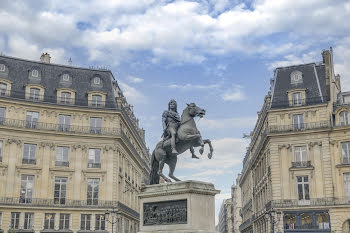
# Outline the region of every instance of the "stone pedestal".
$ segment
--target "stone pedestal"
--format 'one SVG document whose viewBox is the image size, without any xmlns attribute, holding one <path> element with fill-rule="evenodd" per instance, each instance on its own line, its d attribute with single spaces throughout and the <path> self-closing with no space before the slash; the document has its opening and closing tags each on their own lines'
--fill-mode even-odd
<svg viewBox="0 0 350 233">
<path fill-rule="evenodd" d="M 189 181 L 185 181 L 170 183 L 145 186 L 140 194 L 138 195 L 140 199 L 140 229 L 139 233 L 152 233 L 156 232 L 161 233 L 173 233 L 177 232 L 190 233 L 195 233 L 199 232 L 204 233 L 215 233 L 215 195 L 221 192 L 215 189 L 213 184 L 191 180 Z"/>
</svg>

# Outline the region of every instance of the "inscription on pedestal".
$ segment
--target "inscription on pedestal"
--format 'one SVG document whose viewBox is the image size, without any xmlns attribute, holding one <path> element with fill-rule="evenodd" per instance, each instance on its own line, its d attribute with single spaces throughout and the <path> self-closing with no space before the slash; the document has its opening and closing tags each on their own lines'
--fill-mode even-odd
<svg viewBox="0 0 350 233">
<path fill-rule="evenodd" d="M 187 224 L 187 201 L 186 199 L 180 200 L 161 202 L 143 203 L 143 226 L 158 225 L 182 224 Z"/>
</svg>

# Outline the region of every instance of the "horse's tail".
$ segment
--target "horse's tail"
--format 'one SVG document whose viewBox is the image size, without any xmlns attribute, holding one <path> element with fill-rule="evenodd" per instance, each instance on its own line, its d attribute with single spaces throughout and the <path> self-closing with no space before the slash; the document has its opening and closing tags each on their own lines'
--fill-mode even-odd
<svg viewBox="0 0 350 233">
<path fill-rule="evenodd" d="M 151 186 L 153 184 L 159 184 L 160 177 L 158 173 L 159 167 L 159 162 L 157 160 L 155 156 L 155 150 L 157 149 L 155 149 L 152 154 L 151 165 L 150 182 Z"/>
</svg>

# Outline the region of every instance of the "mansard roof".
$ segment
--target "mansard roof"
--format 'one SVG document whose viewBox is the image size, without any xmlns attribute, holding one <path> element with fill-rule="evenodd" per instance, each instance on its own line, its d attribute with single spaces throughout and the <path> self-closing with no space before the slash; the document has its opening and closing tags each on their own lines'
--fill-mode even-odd
<svg viewBox="0 0 350 233">
<path fill-rule="evenodd" d="M 292 66 L 284 67 L 280 67 L 275 69 L 275 74 L 273 88 L 272 86 L 271 108 L 280 108 L 289 107 L 288 92 L 297 89 L 305 89 L 306 97 L 306 105 L 320 104 L 327 101 L 326 82 L 326 76 L 325 65 L 323 64 L 309 63 L 311 64 L 304 64 Z M 302 73 L 302 82 L 292 82 L 291 76 L 293 72 Z"/>
<path fill-rule="evenodd" d="M 87 106 L 88 104 L 88 100 L 87 93 L 93 91 L 98 91 L 106 94 L 106 101 L 105 108 L 115 108 L 116 106 L 112 82 L 114 81 L 113 74 L 108 70 L 91 69 L 48 63 L 37 61 L 33 61 L 1 55 L 0 56 L 0 64 L 4 64 L 7 68 L 5 73 L 0 73 L 0 77 L 8 80 L 12 82 L 11 91 L 11 97 L 24 99 L 25 85 L 32 83 L 34 82 L 29 79 L 29 72 L 34 69 L 38 70 L 40 74 L 40 80 L 35 81 L 35 83 L 45 87 L 44 98 L 44 102 L 56 102 L 56 88 L 69 88 L 75 90 L 76 92 L 76 105 Z M 61 82 L 61 77 L 64 73 L 71 75 L 71 83 L 67 83 Z M 96 76 L 100 77 L 103 85 L 93 85 L 92 79 Z"/>
</svg>

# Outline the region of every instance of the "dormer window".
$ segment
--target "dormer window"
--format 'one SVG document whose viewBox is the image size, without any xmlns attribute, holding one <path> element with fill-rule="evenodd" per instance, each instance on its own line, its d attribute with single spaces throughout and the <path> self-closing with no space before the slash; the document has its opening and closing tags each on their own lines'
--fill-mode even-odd
<svg viewBox="0 0 350 233">
<path fill-rule="evenodd" d="M 99 85 L 101 84 L 101 80 L 100 77 L 94 77 L 93 82 L 94 84 Z"/>
<path fill-rule="evenodd" d="M 348 113 L 347 111 L 344 111 L 340 112 L 339 116 L 340 124 L 341 126 L 348 125 Z"/>
<path fill-rule="evenodd" d="M 0 96 L 6 96 L 7 92 L 7 84 L 5 83 L 0 83 Z"/>
<path fill-rule="evenodd" d="M 32 100 L 36 101 L 40 100 L 40 89 L 36 88 L 30 88 L 30 92 L 29 99 Z"/>
<path fill-rule="evenodd" d="M 63 74 L 62 79 L 64 81 L 69 81 L 69 74 Z"/>
<path fill-rule="evenodd" d="M 302 77 L 302 72 L 298 71 L 293 71 L 290 76 L 291 78 L 291 84 L 303 83 L 301 82 L 303 82 Z"/>
<path fill-rule="evenodd" d="M 39 74 L 38 70 L 32 70 L 32 77 L 38 77 L 39 75 Z"/>
<path fill-rule="evenodd" d="M 292 100 L 293 106 L 300 106 L 302 103 L 302 99 L 301 95 L 302 96 L 300 92 L 296 92 L 298 93 L 293 93 L 292 96 Z"/>
<path fill-rule="evenodd" d="M 92 95 L 92 106 L 95 107 L 101 107 L 102 105 L 102 96 L 100 95 Z"/>
<path fill-rule="evenodd" d="M 69 92 L 62 92 L 61 95 L 61 103 L 64 104 L 70 104 L 71 100 L 71 93 Z"/>
<path fill-rule="evenodd" d="M 6 68 L 7 67 L 3 64 L 0 64 L 0 70 L 1 72 L 5 72 Z"/>
</svg>

